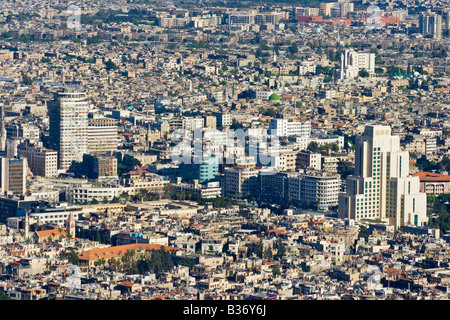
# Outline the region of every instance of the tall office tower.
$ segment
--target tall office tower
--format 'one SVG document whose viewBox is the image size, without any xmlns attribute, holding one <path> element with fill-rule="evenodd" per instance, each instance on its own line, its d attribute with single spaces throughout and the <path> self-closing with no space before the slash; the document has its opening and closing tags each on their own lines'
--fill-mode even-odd
<svg viewBox="0 0 450 320">
<path fill-rule="evenodd" d="M 12 158 L 0 158 L 0 192 L 8 192 L 20 194 L 25 194 L 26 190 L 27 163 L 26 159 L 22 157 L 16 157 Z"/>
<path fill-rule="evenodd" d="M 340 77 L 341 79 L 346 78 L 353 78 L 358 76 L 359 71 L 363 70 L 363 69 L 367 71 L 370 75 L 373 75 L 375 71 L 375 53 L 368 53 L 356 52 L 352 50 L 345 50 L 341 56 L 341 72 Z"/>
<path fill-rule="evenodd" d="M 88 103 L 84 92 L 66 89 L 66 91 L 56 95 L 54 99 L 48 103 L 50 123 L 50 147 L 58 151 L 58 168 L 62 170 L 68 170 L 73 162 L 83 162 L 83 154 L 88 153 Z"/>
<path fill-rule="evenodd" d="M 89 114 L 88 119 L 88 141 L 87 139 L 88 147 L 88 153 L 100 153 L 111 152 L 117 149 L 119 140 L 118 135 L 118 122 L 116 119 L 105 117 L 98 115 Z"/>
<path fill-rule="evenodd" d="M 419 18 L 419 30 L 422 35 L 427 36 L 431 36 L 436 39 L 441 39 L 442 37 L 442 18 L 440 15 L 434 14 L 421 14 Z"/>
<path fill-rule="evenodd" d="M 7 134 L 6 136 L 5 121 L 5 107 L 2 105 L 0 105 L 0 151 L 5 151 L 6 149 L 6 140 Z"/>
<path fill-rule="evenodd" d="M 391 136 L 391 130 L 389 126 L 374 125 L 366 127 L 364 133 L 356 139 L 355 173 L 347 178 L 347 189 L 345 193 L 340 193 L 338 200 L 338 217 L 358 220 L 365 219 L 379 219 L 397 227 L 405 225 L 426 226 L 428 219 L 426 213 L 426 194 L 420 192 L 420 181 L 417 177 L 409 175 L 409 152 L 400 150 L 400 136 Z"/>
</svg>

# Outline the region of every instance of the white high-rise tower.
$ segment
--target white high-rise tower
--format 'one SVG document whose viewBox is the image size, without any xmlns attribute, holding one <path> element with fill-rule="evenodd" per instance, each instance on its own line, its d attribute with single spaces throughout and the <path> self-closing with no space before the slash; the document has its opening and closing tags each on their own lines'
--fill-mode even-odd
<svg viewBox="0 0 450 320">
<path fill-rule="evenodd" d="M 69 169 L 73 162 L 82 162 L 84 153 L 85 155 L 88 151 L 88 112 L 89 106 L 84 92 L 72 90 L 67 90 L 57 95 L 54 100 L 48 102 L 50 125 L 50 146 L 58 151 L 58 168 L 64 170 Z"/>
<path fill-rule="evenodd" d="M 373 125 L 366 127 L 362 136 L 357 137 L 356 144 L 355 172 L 347 178 L 347 191 L 339 195 L 339 201 L 338 217 L 359 220 L 363 219 L 382 220 L 397 228 L 404 225 L 426 226 L 428 221 L 426 213 L 426 194 L 420 192 L 420 181 L 417 177 L 409 175 L 409 152 L 400 150 L 400 136 L 391 136 L 391 130 L 389 126 Z"/>
</svg>

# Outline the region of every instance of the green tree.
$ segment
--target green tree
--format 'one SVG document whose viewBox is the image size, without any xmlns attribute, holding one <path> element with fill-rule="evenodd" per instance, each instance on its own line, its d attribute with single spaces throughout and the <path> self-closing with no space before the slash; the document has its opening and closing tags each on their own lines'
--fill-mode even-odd
<svg viewBox="0 0 450 320">
<path fill-rule="evenodd" d="M 79 262 L 78 253 L 76 249 L 77 248 L 69 247 L 64 250 L 62 254 L 62 256 L 63 258 L 68 260 L 70 264 L 79 265 Z"/>
<path fill-rule="evenodd" d="M 281 269 L 280 265 L 274 265 L 272 268 L 272 274 L 275 276 L 280 276 L 281 274 Z"/>
<path fill-rule="evenodd" d="M 33 84 L 33 80 L 26 74 L 23 74 L 22 76 L 22 80 L 24 84 L 24 85 L 29 86 Z"/>
<path fill-rule="evenodd" d="M 0 291 L 0 300 L 9 300 L 11 299 L 6 293 L 1 290 Z"/>
<path fill-rule="evenodd" d="M 272 249 L 271 246 L 268 246 L 264 249 L 263 254 L 263 258 L 269 260 L 271 260 L 273 257 Z"/>
<path fill-rule="evenodd" d="M 277 260 L 281 260 L 284 255 L 285 255 L 287 250 L 281 238 L 278 238 L 274 244 L 274 249 L 278 250 L 275 256 L 275 257 Z"/>
<path fill-rule="evenodd" d="M 358 73 L 359 76 L 363 78 L 369 77 L 369 75 L 370 75 L 368 71 L 364 69 L 361 69 Z"/>
<path fill-rule="evenodd" d="M 110 71 L 111 70 L 118 70 L 119 68 L 115 63 L 110 60 L 109 60 L 104 63 L 106 70 Z"/>
</svg>

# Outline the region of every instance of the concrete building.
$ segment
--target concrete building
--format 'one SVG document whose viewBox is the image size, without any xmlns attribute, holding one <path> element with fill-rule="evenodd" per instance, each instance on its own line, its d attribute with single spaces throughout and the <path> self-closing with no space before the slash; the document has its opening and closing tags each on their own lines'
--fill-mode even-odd
<svg viewBox="0 0 450 320">
<path fill-rule="evenodd" d="M 87 139 L 87 145 L 89 153 L 98 153 L 111 152 L 117 150 L 118 142 L 118 124 L 116 119 L 99 116 L 95 116 L 90 113 L 88 118 Z"/>
<path fill-rule="evenodd" d="M 54 99 L 48 102 L 50 125 L 50 147 L 58 151 L 58 169 L 65 170 L 69 169 L 73 162 L 82 162 L 83 154 L 88 153 L 88 104 L 85 93 L 72 90 L 65 90 L 67 91 L 56 94 Z"/>
<path fill-rule="evenodd" d="M 8 192 L 20 194 L 25 194 L 26 190 L 26 180 L 28 167 L 26 158 L 20 157 L 16 157 L 14 158 L 0 158 L 0 193 Z"/>
<path fill-rule="evenodd" d="M 301 194 L 301 203 L 314 205 L 321 210 L 327 210 L 338 205 L 338 197 L 341 186 L 340 175 L 321 172 L 319 173 L 307 173 L 302 175 Z"/>
<path fill-rule="evenodd" d="M 419 30 L 422 35 L 426 36 L 430 36 L 436 39 L 442 39 L 442 18 L 440 15 L 436 14 L 421 14 L 419 17 Z"/>
<path fill-rule="evenodd" d="M 289 136 L 310 137 L 311 133 L 311 121 L 301 121 L 286 119 L 272 119 L 269 124 L 269 131 L 271 135 L 275 135 L 284 137 Z"/>
<path fill-rule="evenodd" d="M 410 225 L 423 226 L 427 224 L 428 220 L 426 213 L 426 194 L 420 191 L 420 181 L 418 177 L 409 175 L 409 152 L 400 150 L 400 136 L 391 136 L 391 130 L 390 126 L 372 125 L 366 127 L 362 136 L 358 136 L 356 142 L 355 174 L 347 177 L 347 192 L 339 194 L 339 217 L 358 220 L 365 219 L 372 219 L 385 221 L 397 228 L 403 225 Z"/>
<path fill-rule="evenodd" d="M 450 193 L 450 176 L 442 174 L 431 172 L 424 172 L 422 171 L 412 175 L 419 177 L 420 181 L 420 192 L 424 192 L 424 193 L 438 196 L 439 195 L 445 193 Z"/>
<path fill-rule="evenodd" d="M 341 79 L 348 78 L 355 78 L 361 70 L 366 70 L 372 76 L 375 72 L 375 53 L 370 53 L 356 52 L 352 50 L 344 50 L 341 56 L 341 66 L 340 77 Z"/>
<path fill-rule="evenodd" d="M 306 169 L 312 169 L 320 171 L 321 170 L 322 156 L 320 153 L 316 153 L 307 150 L 297 153 L 296 166 L 297 169 L 303 168 Z"/>
<path fill-rule="evenodd" d="M 245 197 L 254 195 L 259 193 L 260 186 L 260 182 L 258 176 L 260 171 L 261 170 L 257 169 L 237 167 L 235 168 L 225 168 L 225 176 L 224 195 L 227 197 Z"/>
<path fill-rule="evenodd" d="M 31 145 L 27 143 L 19 145 L 18 151 L 18 155 L 27 159 L 28 165 L 33 175 L 45 177 L 58 177 L 58 162 L 57 151 Z"/>
<path fill-rule="evenodd" d="M 84 155 L 83 159 L 83 163 L 86 169 L 86 177 L 93 179 L 112 178 L 117 177 L 118 160 L 115 156 L 111 155 L 101 154 L 94 154 L 90 155 Z"/>
</svg>

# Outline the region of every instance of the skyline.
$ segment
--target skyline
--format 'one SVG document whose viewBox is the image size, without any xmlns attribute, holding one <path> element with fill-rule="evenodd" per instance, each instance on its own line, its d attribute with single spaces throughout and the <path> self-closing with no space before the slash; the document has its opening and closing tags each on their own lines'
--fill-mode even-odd
<svg viewBox="0 0 450 320">
<path fill-rule="evenodd" d="M 248 315 L 273 316 L 276 310 L 267 302 L 350 300 L 448 300 L 450 249 L 450 107 L 450 59 L 449 55 L 450 6 L 438 1 L 260 1 L 256 2 L 115 0 L 58 2 L 18 0 L 0 2 L 0 299 L 9 300 L 183 301 L 182 308 L 170 310 L 181 315 L 238 315 L 244 302 L 262 307 L 245 309 Z M 195 303 L 220 300 L 229 307 L 203 309 Z"/>
</svg>

